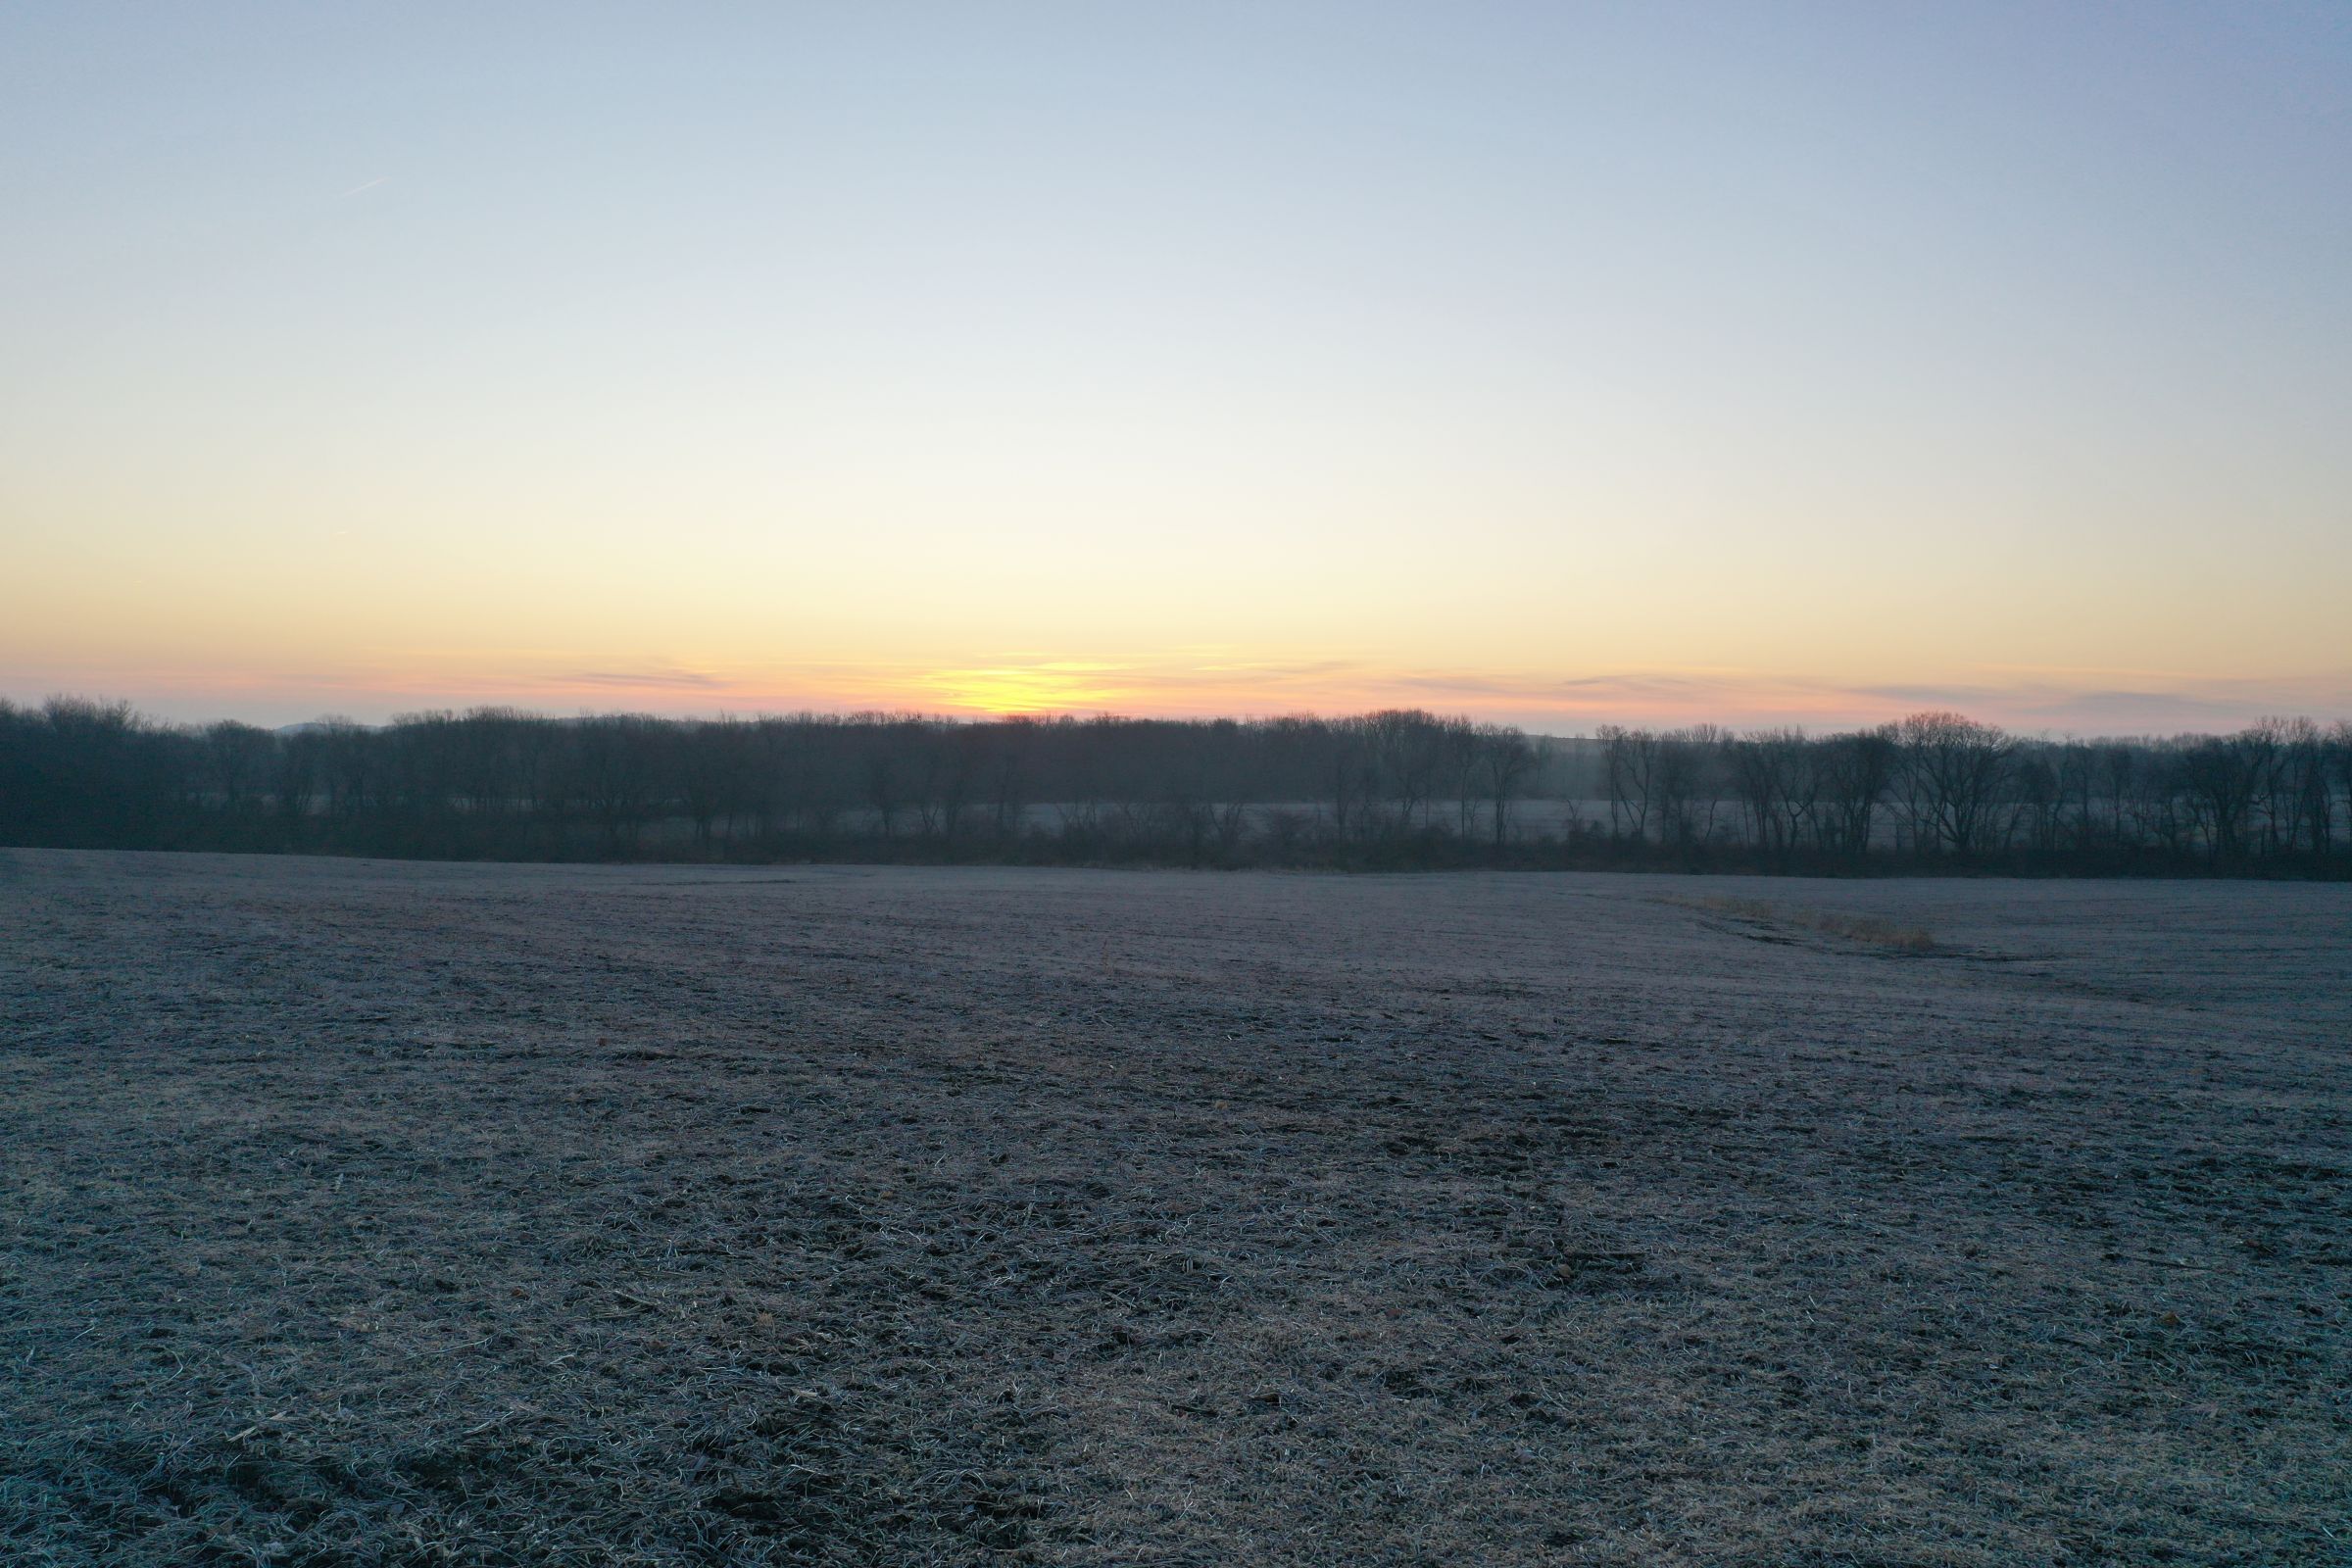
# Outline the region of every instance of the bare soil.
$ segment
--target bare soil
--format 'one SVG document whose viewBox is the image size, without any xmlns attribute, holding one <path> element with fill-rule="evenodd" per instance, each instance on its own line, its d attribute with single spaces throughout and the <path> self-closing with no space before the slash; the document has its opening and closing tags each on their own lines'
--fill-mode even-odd
<svg viewBox="0 0 2352 1568">
<path fill-rule="evenodd" d="M 1363 877 L 946 869 L 536 867 L 21 852 L 0 854 L 0 1552 L 6 1564 L 2346 1564 L 2352 1534 L 2352 888 L 2241 883 L 1751 882 L 1585 875 Z"/>
</svg>

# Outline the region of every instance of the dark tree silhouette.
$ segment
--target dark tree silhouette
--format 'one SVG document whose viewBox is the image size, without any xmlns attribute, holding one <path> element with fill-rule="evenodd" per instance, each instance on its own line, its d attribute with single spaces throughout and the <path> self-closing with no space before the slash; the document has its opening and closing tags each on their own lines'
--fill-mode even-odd
<svg viewBox="0 0 2352 1568">
<path fill-rule="evenodd" d="M 1406 709 L 1354 717 L 1183 721 L 1102 717 L 969 722 L 879 713 L 670 721 L 620 713 L 557 720 L 499 709 L 413 713 L 376 728 L 335 718 L 275 733 L 232 722 L 184 729 L 146 721 L 124 705 L 59 698 L 33 710 L 0 704 L 0 844 L 265 850 L 516 858 L 867 858 L 1393 866 L 1655 866 L 1848 873 L 1871 868 L 2352 875 L 2352 724 L 2273 718 L 2230 735 L 2097 742 L 2027 740 L 1950 712 L 1844 734 L 1604 727 L 1592 743 L 1541 737 Z"/>
</svg>

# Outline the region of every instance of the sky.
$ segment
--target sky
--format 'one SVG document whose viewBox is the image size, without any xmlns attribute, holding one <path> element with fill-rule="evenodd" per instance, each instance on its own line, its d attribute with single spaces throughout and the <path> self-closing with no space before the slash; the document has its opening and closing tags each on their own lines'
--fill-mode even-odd
<svg viewBox="0 0 2352 1568">
<path fill-rule="evenodd" d="M 1603 721 L 1852 724 L 1936 707 L 2054 734 L 2226 728 L 2266 712 L 2352 712 L 2352 5 L 2325 4 L 1097 4 L 148 6 L 79 1 L 0 7 L 0 697 L 119 696 L 169 718 L 277 721 L 509 703 L 550 711 L 1275 712 L 1419 706 L 1576 734 Z"/>
</svg>

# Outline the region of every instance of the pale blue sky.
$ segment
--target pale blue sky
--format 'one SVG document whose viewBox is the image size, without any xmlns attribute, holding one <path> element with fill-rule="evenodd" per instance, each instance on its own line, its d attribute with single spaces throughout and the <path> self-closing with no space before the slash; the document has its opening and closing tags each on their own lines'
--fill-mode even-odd
<svg viewBox="0 0 2352 1568">
<path fill-rule="evenodd" d="M 880 700 L 1005 707 L 1006 681 L 1080 707 L 1352 706 L 1394 695 L 1567 727 L 1682 690 L 1722 716 L 1862 716 L 1914 690 L 2072 728 L 2352 701 L 2352 6 L 1444 6 L 241 7 L 12 6 L 0 20 L 0 695 L 115 691 L 173 711 L 279 714 L 510 697 L 555 706 Z"/>
</svg>

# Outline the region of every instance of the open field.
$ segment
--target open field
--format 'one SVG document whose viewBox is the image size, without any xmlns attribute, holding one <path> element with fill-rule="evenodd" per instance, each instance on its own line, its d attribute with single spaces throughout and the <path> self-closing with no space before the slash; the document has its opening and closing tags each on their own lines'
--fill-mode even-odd
<svg viewBox="0 0 2352 1568">
<path fill-rule="evenodd" d="M 46 1563 L 2338 1564 L 2352 1550 L 2352 888 L 2286 884 L 1888 882 L 1486 875 L 1393 877 L 841 868 L 530 867 L 0 851 L 0 1562 Z"/>
</svg>

